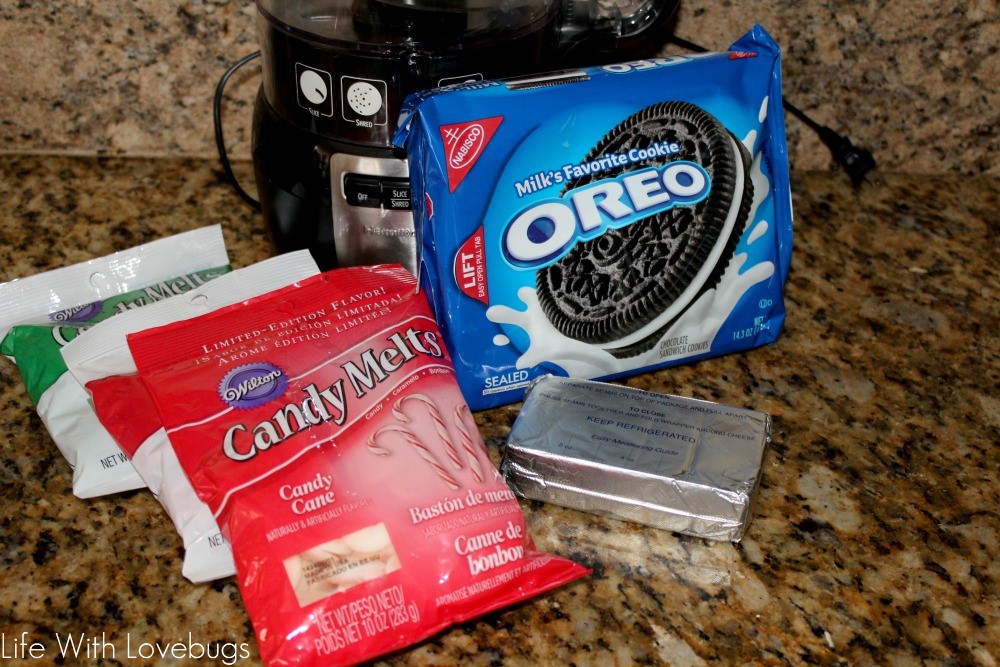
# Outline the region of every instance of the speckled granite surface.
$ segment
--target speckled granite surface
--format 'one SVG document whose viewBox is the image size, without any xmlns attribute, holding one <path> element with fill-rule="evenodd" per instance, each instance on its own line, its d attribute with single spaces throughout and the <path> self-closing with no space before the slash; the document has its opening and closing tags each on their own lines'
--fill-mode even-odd
<svg viewBox="0 0 1000 667">
<path fill-rule="evenodd" d="M 996 46 L 1000 41 L 1000 11 L 995 0 L 924 2 L 865 2 L 682 0 L 674 24 L 675 33 L 713 49 L 724 48 L 756 22 L 767 28 L 784 48 L 785 96 L 816 118 L 871 150 L 886 172 L 927 173 L 953 172 L 1000 175 L 1000 87 Z M 0 151 L 209 157 L 215 154 L 210 103 L 216 83 L 231 63 L 258 48 L 252 3 L 212 0 L 79 3 L 0 0 L 0 74 L 5 84 L 0 98 Z M 231 101 L 225 106 L 227 142 L 236 157 L 248 157 L 252 100 L 260 81 L 255 65 L 230 80 Z M 832 164 L 829 151 L 797 121 L 789 120 L 790 156 L 793 168 L 823 170 Z"/>
<path fill-rule="evenodd" d="M 577 559 L 595 570 L 592 576 L 526 603 L 462 625 L 385 661 L 394 665 L 868 664 L 995 665 L 1000 659 L 1000 557 L 997 472 L 1000 467 L 1000 322 L 997 229 L 1000 183 L 996 178 L 891 176 L 853 191 L 839 175 L 797 172 L 793 182 L 797 237 L 787 293 L 789 320 L 776 345 L 633 378 L 633 386 L 756 408 L 772 413 L 776 427 L 749 531 L 740 545 L 708 542 L 536 503 L 523 503 L 530 527 L 540 547 Z M 8 653 L 21 636 L 45 646 L 49 662 L 59 653 L 55 635 L 102 639 L 115 648 L 63 664 L 133 665 L 126 651 L 190 641 L 223 650 L 245 644 L 250 655 L 236 664 L 257 665 L 255 641 L 233 579 L 200 587 L 180 576 L 180 541 L 150 493 L 138 492 L 84 502 L 70 495 L 70 472 L 40 423 L 11 363 L 0 368 L 0 626 Z M 221 181 L 214 162 L 175 160 L 113 160 L 0 156 L 0 281 L 31 274 L 204 224 L 222 223 L 235 265 L 242 266 L 269 255 L 262 224 Z M 476 418 L 496 460 L 518 407 L 481 412 Z M 34 659 L 9 659 L 9 665 L 51 664 Z M 160 664 L 221 664 L 193 658 Z"/>
</svg>

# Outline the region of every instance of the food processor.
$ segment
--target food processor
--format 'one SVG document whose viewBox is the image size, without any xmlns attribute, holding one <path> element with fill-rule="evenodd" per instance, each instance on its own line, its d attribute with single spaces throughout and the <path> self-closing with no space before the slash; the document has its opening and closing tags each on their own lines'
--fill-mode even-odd
<svg viewBox="0 0 1000 667">
<path fill-rule="evenodd" d="M 605 0 L 257 0 L 257 8 L 263 79 L 254 110 L 252 149 L 255 178 L 261 206 L 278 253 L 308 248 L 322 268 L 397 262 L 416 272 L 416 245 L 405 152 L 391 145 L 399 110 L 406 94 L 431 87 L 605 63 L 655 54 L 665 40 L 656 34 L 676 8 L 675 0 L 634 0 L 627 5 Z"/>
</svg>

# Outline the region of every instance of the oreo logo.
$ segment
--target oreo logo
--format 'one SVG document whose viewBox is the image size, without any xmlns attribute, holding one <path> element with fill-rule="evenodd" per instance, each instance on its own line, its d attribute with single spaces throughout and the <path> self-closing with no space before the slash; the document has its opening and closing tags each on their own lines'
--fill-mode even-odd
<svg viewBox="0 0 1000 667">
<path fill-rule="evenodd" d="M 77 323 L 82 323 L 87 322 L 102 311 L 103 305 L 103 301 L 96 301 L 92 303 L 67 309 L 49 314 L 49 320 L 56 324 Z"/>
<path fill-rule="evenodd" d="M 518 213 L 506 226 L 502 234 L 502 252 L 508 264 L 515 268 L 533 269 L 549 265 L 566 255 L 575 244 L 598 237 L 609 229 L 617 229 L 676 206 L 693 206 L 706 198 L 711 190 L 711 178 L 701 165 L 688 161 L 675 161 L 662 166 L 626 173 L 616 178 L 600 180 L 568 191 L 560 197 L 541 200 Z"/>
<path fill-rule="evenodd" d="M 249 409 L 258 407 L 284 394 L 288 380 L 283 371 L 272 364 L 265 362 L 257 362 L 236 367 L 229 371 L 220 382 L 219 391 L 220 398 L 231 407 L 239 409 Z"/>
</svg>

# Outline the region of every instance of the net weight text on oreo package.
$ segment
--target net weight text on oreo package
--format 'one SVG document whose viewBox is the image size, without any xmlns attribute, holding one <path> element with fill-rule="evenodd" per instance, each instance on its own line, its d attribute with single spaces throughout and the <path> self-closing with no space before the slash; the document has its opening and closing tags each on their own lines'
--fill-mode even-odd
<svg viewBox="0 0 1000 667">
<path fill-rule="evenodd" d="M 419 238 L 421 279 L 454 360 L 463 392 L 472 410 L 520 401 L 529 383 L 543 374 L 604 380 L 773 343 L 784 321 L 783 290 L 791 255 L 792 219 L 780 85 L 780 50 L 767 33 L 757 26 L 724 53 L 659 58 L 517 80 L 471 83 L 419 93 L 408 99 L 396 143 L 407 147 Z"/>
</svg>

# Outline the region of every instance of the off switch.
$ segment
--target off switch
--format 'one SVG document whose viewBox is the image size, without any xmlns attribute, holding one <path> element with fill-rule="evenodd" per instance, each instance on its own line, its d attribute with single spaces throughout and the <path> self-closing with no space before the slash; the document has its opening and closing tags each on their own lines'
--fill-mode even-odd
<svg viewBox="0 0 1000 667">
<path fill-rule="evenodd" d="M 354 206 L 378 208 L 382 205 L 382 188 L 380 180 L 376 177 L 346 174 L 344 178 L 344 190 L 348 204 Z"/>
<path fill-rule="evenodd" d="M 348 173 L 344 177 L 344 192 L 348 204 L 354 206 L 376 208 L 381 207 L 392 210 L 411 210 L 411 189 L 408 179 L 392 178 L 382 178 L 375 176 Z"/>
</svg>

